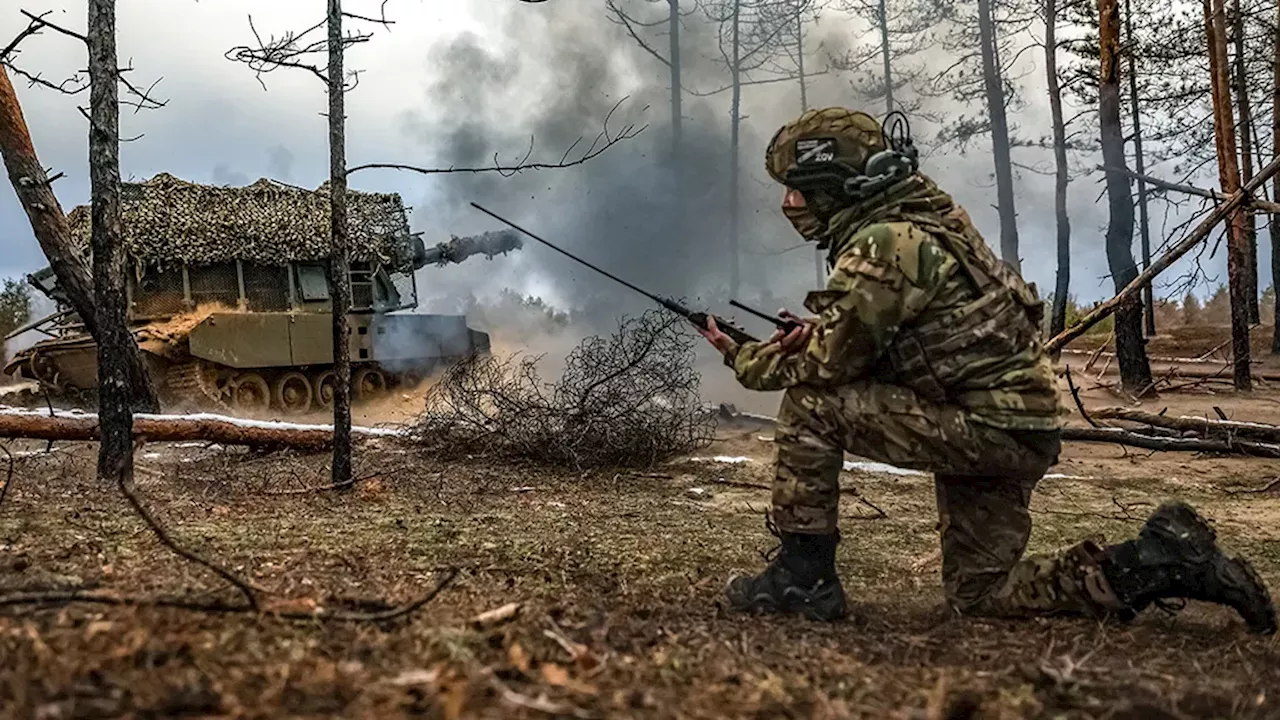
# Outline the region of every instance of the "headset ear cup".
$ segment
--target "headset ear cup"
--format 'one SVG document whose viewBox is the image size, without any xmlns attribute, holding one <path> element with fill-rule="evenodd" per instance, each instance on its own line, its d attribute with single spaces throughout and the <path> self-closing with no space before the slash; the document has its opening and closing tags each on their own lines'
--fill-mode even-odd
<svg viewBox="0 0 1280 720">
<path fill-rule="evenodd" d="M 874 177 L 886 174 L 891 173 L 895 164 L 895 153 L 888 150 L 874 153 L 867 161 L 865 165 L 864 175 L 868 177 Z"/>
</svg>

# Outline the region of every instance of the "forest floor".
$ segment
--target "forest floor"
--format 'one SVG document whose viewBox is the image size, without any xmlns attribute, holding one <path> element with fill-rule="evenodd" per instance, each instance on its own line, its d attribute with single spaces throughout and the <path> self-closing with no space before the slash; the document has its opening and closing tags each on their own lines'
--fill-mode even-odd
<svg viewBox="0 0 1280 720">
<path fill-rule="evenodd" d="M 866 463 L 846 473 L 842 523 L 839 563 L 854 617 L 836 624 L 738 616 L 723 609 L 722 585 L 734 569 L 757 569 L 774 541 L 763 528 L 773 450 L 769 425 L 722 425 L 712 446 L 647 472 L 554 472 L 484 459 L 447 463 L 386 441 L 368 441 L 357 449 L 356 475 L 364 478 L 353 492 L 312 491 L 325 483 L 325 455 L 265 454 L 191 444 L 146 445 L 137 455 L 136 491 L 176 540 L 266 588 L 268 610 L 365 609 L 409 601 L 431 590 L 450 567 L 461 571 L 440 596 L 409 618 L 375 624 L 284 620 L 274 614 L 214 614 L 150 607 L 0 605 L 0 718 L 189 717 L 344 717 L 943 718 L 976 704 L 978 718 L 1280 718 L 1280 638 L 1250 636 L 1232 611 L 1193 602 L 1174 616 L 1150 609 L 1130 625 L 1077 619 L 1006 621 L 954 618 L 942 610 L 932 479 Z M 131 511 L 115 489 L 95 482 L 93 444 L 10 442 L 14 472 L 0 511 L 0 594 L 87 587 L 137 597 L 177 596 L 236 601 L 238 596 L 213 575 L 170 554 Z M 1251 558 L 1269 586 L 1280 589 L 1280 461 L 1126 450 L 1116 446 L 1071 443 L 1034 498 L 1031 552 L 1059 547 L 1089 535 L 1123 540 L 1164 497 L 1181 496 L 1214 520 L 1222 544 Z M 1264 388 L 1247 399 L 1216 389 L 1164 395 L 1143 408 L 1204 416 L 1217 406 L 1236 419 L 1280 423 L 1280 393 Z M 517 616 L 490 626 L 472 623 L 479 613 L 520 602 Z M 1103 387 L 1084 393 L 1089 407 L 1122 403 Z"/>
</svg>

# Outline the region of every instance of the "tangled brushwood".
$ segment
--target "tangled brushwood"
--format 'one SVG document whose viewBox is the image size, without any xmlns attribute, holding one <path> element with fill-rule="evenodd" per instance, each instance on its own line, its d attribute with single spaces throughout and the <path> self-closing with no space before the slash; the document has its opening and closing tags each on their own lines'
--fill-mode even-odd
<svg viewBox="0 0 1280 720">
<path fill-rule="evenodd" d="M 591 336 L 569 353 L 561 379 L 554 384 L 544 383 L 537 372 L 538 357 L 475 357 L 446 371 L 427 393 L 425 411 L 414 427 L 415 439 L 441 454 L 498 455 L 575 468 L 600 467 L 647 467 L 671 456 L 704 447 L 712 441 L 716 415 L 699 401 L 699 377 L 694 368 L 693 336 L 679 317 L 653 310 L 637 318 L 624 318 L 610 338 Z"/>
</svg>

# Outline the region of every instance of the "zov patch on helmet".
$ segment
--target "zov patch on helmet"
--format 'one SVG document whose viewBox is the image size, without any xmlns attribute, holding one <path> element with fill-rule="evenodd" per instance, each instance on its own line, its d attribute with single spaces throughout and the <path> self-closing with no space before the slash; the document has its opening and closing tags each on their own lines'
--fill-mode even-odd
<svg viewBox="0 0 1280 720">
<path fill-rule="evenodd" d="M 837 143 L 836 138 L 810 138 L 808 139 L 800 139 L 795 142 L 796 165 L 802 165 L 832 162 L 836 159 Z"/>
</svg>

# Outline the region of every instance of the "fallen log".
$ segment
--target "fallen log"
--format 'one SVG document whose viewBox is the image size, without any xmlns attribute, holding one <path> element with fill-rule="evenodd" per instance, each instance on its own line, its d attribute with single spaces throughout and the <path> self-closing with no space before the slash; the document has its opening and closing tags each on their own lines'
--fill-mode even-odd
<svg viewBox="0 0 1280 720">
<path fill-rule="evenodd" d="M 314 450 L 330 447 L 334 429 L 329 425 L 305 425 L 281 422 L 257 421 L 212 414 L 171 415 L 135 414 L 132 436 L 152 442 L 187 442 L 194 441 L 254 447 L 285 447 Z M 0 413 L 0 438 L 21 438 L 42 440 L 95 441 L 99 439 L 98 416 L 90 413 L 48 413 L 11 411 Z M 403 436 L 400 430 L 353 426 L 353 433 L 369 436 L 396 437 Z"/>
<path fill-rule="evenodd" d="M 1069 427 L 1062 430 L 1063 441 L 1099 442 L 1117 444 L 1158 451 L 1209 452 L 1271 458 L 1280 458 L 1280 446 L 1243 440 L 1219 440 L 1215 439 L 1154 437 L 1119 428 L 1079 428 Z"/>
<path fill-rule="evenodd" d="M 1196 433 L 1204 437 L 1217 436 L 1230 436 L 1280 444 L 1280 427 L 1271 425 L 1236 421 L 1217 420 L 1188 416 L 1170 417 L 1123 407 L 1101 407 L 1091 413 L 1094 418 L 1120 420 L 1144 424 L 1155 427 Z"/>
<path fill-rule="evenodd" d="M 1266 183 L 1272 176 L 1280 172 L 1280 158 L 1277 158 L 1256 174 L 1245 186 L 1233 193 L 1216 206 L 1202 222 L 1186 237 L 1157 258 L 1118 294 L 1094 308 L 1071 327 L 1066 329 L 1045 343 L 1045 348 L 1051 355 L 1056 354 L 1070 341 L 1082 335 L 1091 327 L 1115 311 L 1118 307 L 1148 284 L 1159 274 L 1200 243 L 1209 237 L 1215 227 L 1251 198 L 1251 194 Z"/>
</svg>

